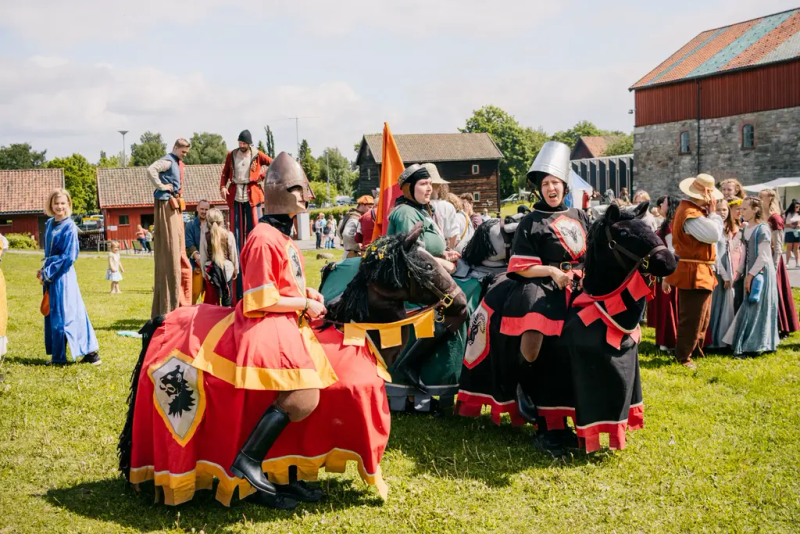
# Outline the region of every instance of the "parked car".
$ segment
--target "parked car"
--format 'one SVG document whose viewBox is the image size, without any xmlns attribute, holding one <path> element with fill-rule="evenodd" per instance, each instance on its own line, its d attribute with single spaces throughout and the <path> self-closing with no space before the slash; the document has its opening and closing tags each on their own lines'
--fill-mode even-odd
<svg viewBox="0 0 800 534">
<path fill-rule="evenodd" d="M 506 198 L 501 201 L 501 205 L 504 205 L 510 203 L 515 203 L 520 201 L 520 196 L 517 194 L 513 194 Z"/>
</svg>

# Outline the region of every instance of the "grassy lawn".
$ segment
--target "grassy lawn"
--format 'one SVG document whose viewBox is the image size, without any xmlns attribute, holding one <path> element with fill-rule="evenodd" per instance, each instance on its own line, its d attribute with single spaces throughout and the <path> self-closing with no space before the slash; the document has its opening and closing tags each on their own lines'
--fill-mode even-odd
<svg viewBox="0 0 800 534">
<path fill-rule="evenodd" d="M 329 499 L 317 505 L 301 505 L 294 513 L 278 512 L 235 501 L 230 509 L 219 505 L 209 492 L 199 492 L 194 501 L 176 508 L 153 504 L 153 486 L 147 485 L 136 495 L 117 474 L 116 442 L 124 417 L 130 372 L 140 348 L 139 340 L 116 336 L 116 330 L 136 330 L 149 316 L 152 280 L 151 258 L 122 258 L 126 271 L 121 295 L 108 295 L 105 257 L 82 257 L 76 264 L 82 292 L 100 341 L 103 366 L 45 367 L 39 287 L 34 275 L 40 261 L 39 256 L 10 253 L 2 260 L 10 299 L 9 353 L 0 371 L 6 375 L 0 386 L 0 532 L 137 532 L 141 531 L 272 532 L 349 531 L 364 532 L 527 531 L 644 531 L 649 532 L 710 531 L 796 531 L 800 516 L 800 335 L 784 341 L 779 353 L 741 361 L 725 356 L 707 357 L 695 373 L 672 364 L 669 358 L 654 351 L 649 328 L 641 347 L 646 427 L 629 435 L 628 449 L 554 460 L 531 449 L 531 429 L 492 425 L 487 416 L 481 418 L 396 416 L 382 466 L 391 494 L 383 505 L 374 489 L 366 488 L 352 468 L 344 475 L 322 475 Z M 318 285 L 320 260 L 308 262 L 310 284 Z"/>
</svg>

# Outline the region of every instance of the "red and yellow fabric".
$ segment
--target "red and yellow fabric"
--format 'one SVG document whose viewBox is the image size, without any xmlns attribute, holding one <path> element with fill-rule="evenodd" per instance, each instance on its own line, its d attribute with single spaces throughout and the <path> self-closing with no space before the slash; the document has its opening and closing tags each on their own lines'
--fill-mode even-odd
<svg viewBox="0 0 800 534">
<path fill-rule="evenodd" d="M 151 340 L 140 375 L 134 414 L 131 483 L 139 483 L 151 480 L 164 491 L 165 503 L 176 505 L 191 499 L 197 489 L 210 489 L 214 477 L 219 479 L 216 498 L 227 506 L 237 486 L 241 498 L 253 491 L 247 482 L 232 476 L 228 469 L 256 422 L 277 397 L 277 391 L 263 388 L 237 388 L 231 382 L 230 372 L 234 368 L 234 379 L 251 380 L 247 371 L 236 370 L 231 360 L 219 354 L 235 353 L 243 337 L 228 334 L 236 331 L 241 314 L 222 307 L 201 305 L 195 307 L 181 308 L 170 314 Z M 278 483 L 288 483 L 288 466 L 297 465 L 299 479 L 315 480 L 321 467 L 330 472 L 343 472 L 348 461 L 355 461 L 362 479 L 377 488 L 382 497 L 386 497 L 388 489 L 382 478 L 379 463 L 387 444 L 390 428 L 390 414 L 384 387 L 385 365 L 369 346 L 344 346 L 344 335 L 333 328 L 317 332 L 305 327 L 302 338 L 319 350 L 330 365 L 330 373 L 341 378 L 320 391 L 320 405 L 307 419 L 287 426 L 262 464 L 270 479 Z M 266 351 L 275 338 L 261 338 Z M 191 398 L 180 402 L 180 392 Z"/>
<path fill-rule="evenodd" d="M 298 313 L 270 313 L 264 310 L 277 303 L 280 297 L 305 297 L 304 259 L 290 238 L 268 224 L 259 224 L 250 235 L 240 257 L 243 276 L 244 297 L 231 312 L 210 331 L 202 346 L 197 348 L 192 365 L 238 388 L 257 390 L 290 391 L 301 389 L 322 389 L 336 382 L 337 377 L 324 353 L 315 341 L 307 325 L 298 325 Z"/>
</svg>

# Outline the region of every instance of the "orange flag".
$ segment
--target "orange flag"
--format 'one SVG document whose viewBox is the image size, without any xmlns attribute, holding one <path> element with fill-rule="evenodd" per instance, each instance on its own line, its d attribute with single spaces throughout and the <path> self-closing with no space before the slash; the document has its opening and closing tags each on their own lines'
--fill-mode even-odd
<svg viewBox="0 0 800 534">
<path fill-rule="evenodd" d="M 384 128 L 382 138 L 382 155 L 381 174 L 378 206 L 376 216 L 376 221 L 373 232 L 373 240 L 385 235 L 388 228 L 388 218 L 397 198 L 402 195 L 398 182 L 398 178 L 405 168 L 394 139 L 389 128 L 388 123 L 384 123 Z"/>
</svg>

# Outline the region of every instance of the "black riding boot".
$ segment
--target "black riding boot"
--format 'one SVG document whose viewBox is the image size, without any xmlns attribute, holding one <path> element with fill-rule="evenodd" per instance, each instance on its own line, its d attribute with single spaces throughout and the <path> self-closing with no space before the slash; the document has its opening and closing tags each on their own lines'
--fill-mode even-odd
<svg viewBox="0 0 800 534">
<path fill-rule="evenodd" d="M 231 467 L 231 471 L 235 476 L 245 479 L 258 490 L 270 496 L 277 496 L 277 489 L 267 478 L 261 467 L 262 462 L 280 434 L 290 422 L 288 414 L 282 409 L 276 405 L 272 405 L 265 411 L 239 452 Z"/>
<path fill-rule="evenodd" d="M 297 475 L 297 466 L 289 466 L 289 484 L 285 485 L 276 485 L 279 495 L 287 495 L 294 500 L 305 502 L 318 502 L 325 496 L 321 489 L 309 486 L 305 481 L 298 480 Z"/>
<path fill-rule="evenodd" d="M 426 385 L 422 383 L 420 376 L 422 366 L 431 354 L 433 354 L 443 339 L 447 338 L 448 330 L 442 323 L 435 323 L 434 336 L 430 338 L 425 338 L 417 339 L 408 351 L 404 353 L 394 366 L 393 373 L 406 378 L 408 383 L 424 393 L 428 393 Z"/>
<path fill-rule="evenodd" d="M 526 391 L 526 389 L 530 390 L 530 386 L 532 382 L 531 378 L 533 371 L 533 363 L 526 360 L 520 355 L 521 360 L 518 370 L 518 381 L 515 397 L 519 414 L 526 422 L 537 425 L 537 420 L 538 412 L 534 403 L 530 396 Z"/>
</svg>

